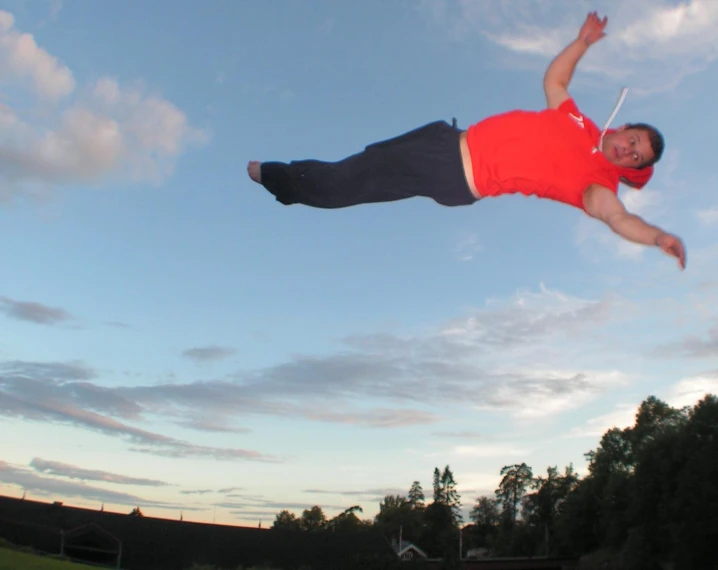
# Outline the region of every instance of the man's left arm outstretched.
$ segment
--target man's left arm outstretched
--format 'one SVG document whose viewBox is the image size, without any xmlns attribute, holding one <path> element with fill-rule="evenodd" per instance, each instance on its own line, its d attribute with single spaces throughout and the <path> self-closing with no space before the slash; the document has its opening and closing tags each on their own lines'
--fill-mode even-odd
<svg viewBox="0 0 718 570">
<path fill-rule="evenodd" d="M 682 269 L 686 268 L 686 257 L 685 246 L 680 238 L 646 222 L 642 218 L 628 212 L 615 193 L 608 189 L 598 185 L 591 185 L 584 194 L 584 204 L 586 212 L 591 216 L 602 221 L 618 235 L 632 242 L 650 246 L 657 246 L 665 253 L 677 258 Z"/>
</svg>

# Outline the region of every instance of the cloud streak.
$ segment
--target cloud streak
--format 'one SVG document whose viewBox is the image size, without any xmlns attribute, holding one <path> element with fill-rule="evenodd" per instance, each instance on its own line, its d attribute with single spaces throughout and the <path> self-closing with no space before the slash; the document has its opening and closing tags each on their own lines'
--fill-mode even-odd
<svg viewBox="0 0 718 570">
<path fill-rule="evenodd" d="M 163 507 L 172 506 L 167 503 L 156 501 L 128 493 L 113 491 L 81 483 L 77 483 L 39 475 L 23 467 L 10 464 L 0 459 L 0 478 L 4 483 L 17 485 L 27 491 L 49 497 L 57 495 L 85 500 L 92 500 L 100 502 L 134 506 L 140 504 L 144 506 L 154 506 Z"/>
<path fill-rule="evenodd" d="M 706 225 L 713 225 L 718 223 L 718 207 L 702 210 L 697 212 L 696 215 L 700 222 Z"/>
<path fill-rule="evenodd" d="M 689 335 L 682 339 L 671 343 L 664 344 L 654 349 L 651 354 L 657 357 L 669 358 L 670 357 L 681 357 L 691 359 L 696 359 L 713 358 L 718 356 L 718 325 L 715 325 L 702 335 Z"/>
<path fill-rule="evenodd" d="M 175 458 L 211 458 L 221 460 L 238 460 L 275 462 L 281 459 L 255 451 L 236 448 L 222 448 L 198 445 L 141 429 L 113 418 L 110 414 L 124 419 L 137 420 L 145 411 L 142 405 L 129 399 L 116 389 L 105 388 L 86 381 L 93 373 L 79 364 L 43 364 L 20 362 L 0 363 L 0 415 L 64 424 L 91 430 L 113 437 L 119 437 L 129 442 L 133 451 Z"/>
<path fill-rule="evenodd" d="M 36 457 L 30 462 L 30 466 L 38 472 L 71 479 L 79 479 L 85 481 L 97 481 L 122 485 L 131 485 L 155 487 L 159 487 L 168 486 L 168 483 L 162 481 L 143 478 L 137 478 L 117 474 L 99 470 L 90 470 L 59 462 L 46 460 Z"/>
<path fill-rule="evenodd" d="M 256 370 L 241 370 L 209 380 L 135 385 L 131 384 L 104 386 L 97 372 L 80 362 L 66 363 L 0 362 L 0 415 L 74 426 L 125 440 L 132 451 L 176 458 L 186 457 L 271 462 L 284 460 L 253 450 L 198 445 L 136 426 L 160 419 L 199 431 L 220 433 L 247 432 L 234 423 L 257 415 L 374 429 L 402 429 L 419 425 L 437 424 L 456 408 L 505 413 L 526 421 L 552 417 L 585 404 L 602 393 L 630 380 L 626 375 L 605 368 L 597 340 L 601 327 L 619 322 L 627 314 L 628 303 L 620 298 L 583 299 L 541 286 L 537 291 L 521 291 L 506 299 L 492 299 L 466 316 L 414 334 L 399 335 L 383 333 L 347 336 L 335 351 L 319 355 L 296 355 L 285 361 Z M 469 440 L 477 434 L 453 434 Z M 591 358 L 600 366 L 590 366 Z"/>
<path fill-rule="evenodd" d="M 693 406 L 708 394 L 718 395 L 718 370 L 713 370 L 689 377 L 684 378 L 674 385 L 669 396 L 669 402 L 673 407 Z"/>
<path fill-rule="evenodd" d="M 40 303 L 27 301 L 20 301 L 4 296 L 0 296 L 0 311 L 10 318 L 31 323 L 51 326 L 61 324 L 73 320 L 72 315 L 63 309 L 44 305 Z"/>
<path fill-rule="evenodd" d="M 211 346 L 191 348 L 183 351 L 183 356 L 196 362 L 200 363 L 205 362 L 209 362 L 224 359 L 233 355 L 237 352 L 234 349 L 215 345 L 211 345 Z"/>
</svg>

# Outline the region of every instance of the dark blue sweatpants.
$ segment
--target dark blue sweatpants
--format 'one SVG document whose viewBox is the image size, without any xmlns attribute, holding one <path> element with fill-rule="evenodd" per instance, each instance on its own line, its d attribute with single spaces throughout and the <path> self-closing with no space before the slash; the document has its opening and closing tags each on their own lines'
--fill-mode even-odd
<svg viewBox="0 0 718 570">
<path fill-rule="evenodd" d="M 363 151 L 336 162 L 328 162 L 317 160 L 301 160 L 288 163 L 276 162 L 264 162 L 261 166 L 262 185 L 284 205 L 301 204 L 319 208 L 340 208 L 362 204 L 394 201 L 417 196 L 428 197 L 445 206 L 470 205 L 476 201 L 465 179 L 460 150 L 460 130 L 444 121 L 436 121 L 396 137 L 367 146 Z"/>
</svg>

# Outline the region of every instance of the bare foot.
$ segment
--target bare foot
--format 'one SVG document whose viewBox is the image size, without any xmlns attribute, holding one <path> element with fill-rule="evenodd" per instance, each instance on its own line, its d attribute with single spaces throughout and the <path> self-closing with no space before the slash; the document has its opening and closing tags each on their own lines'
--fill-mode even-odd
<svg viewBox="0 0 718 570">
<path fill-rule="evenodd" d="M 248 163 L 247 170 L 249 175 L 252 180 L 256 182 L 261 184 L 261 163 L 258 161 L 251 161 Z"/>
</svg>

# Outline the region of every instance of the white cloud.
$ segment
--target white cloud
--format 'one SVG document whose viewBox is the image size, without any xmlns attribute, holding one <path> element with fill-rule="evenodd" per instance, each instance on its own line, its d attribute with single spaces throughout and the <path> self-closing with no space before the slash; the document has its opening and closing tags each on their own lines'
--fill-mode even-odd
<svg viewBox="0 0 718 570">
<path fill-rule="evenodd" d="M 669 405 L 675 408 L 681 408 L 687 406 L 693 406 L 708 394 L 718 394 L 718 371 L 712 371 L 689 377 L 683 378 L 669 389 L 664 401 Z M 584 425 L 575 427 L 567 434 L 565 438 L 599 438 L 610 429 L 615 427 L 621 429 L 632 427 L 635 423 L 635 419 L 639 404 L 618 404 L 613 411 L 587 420 Z"/>
<path fill-rule="evenodd" d="M 0 79 L 1 83 L 18 82 L 24 91 L 13 106 L 13 101 L 0 106 L 0 201 L 7 202 L 20 195 L 46 194 L 55 186 L 65 184 L 99 184 L 114 179 L 121 179 L 158 184 L 172 174 L 176 161 L 188 146 L 206 142 L 207 134 L 190 126 L 184 113 L 169 101 L 133 85 L 121 85 L 115 79 L 106 76 L 81 89 L 77 89 L 70 70 L 36 45 L 32 35 L 14 31 L 12 14 L 0 11 Z M 31 85 L 22 85 L 25 78 L 32 78 Z M 54 103 L 48 108 L 46 99 L 53 99 Z"/>
<path fill-rule="evenodd" d="M 713 371 L 690 377 L 685 378 L 680 381 L 672 388 L 668 401 L 669 404 L 675 407 L 693 406 L 708 394 L 718 395 L 718 371 Z"/>
<path fill-rule="evenodd" d="M 50 99 L 56 99 L 70 94 L 75 88 L 75 82 L 71 71 L 54 57 L 37 45 L 32 34 L 18 32 L 14 27 L 14 16 L 9 12 L 0 10 L 0 79 L 3 83 L 14 80 L 29 81 L 31 88 L 40 96 Z"/>
<path fill-rule="evenodd" d="M 593 400 L 599 394 L 610 388 L 624 385 L 630 380 L 629 376 L 619 371 L 588 371 L 578 372 L 574 370 L 543 370 L 536 367 L 509 374 L 509 378 L 496 386 L 486 399 L 485 403 L 479 404 L 477 408 L 483 410 L 507 408 L 518 418 L 528 420 L 554 417 L 566 411 L 579 408 Z M 516 379 L 509 379 L 512 374 Z"/>
<path fill-rule="evenodd" d="M 481 495 L 493 496 L 494 489 L 497 488 L 501 478 L 497 473 L 467 472 L 462 472 L 460 479 L 457 483 L 457 489 L 461 492 L 467 492 L 464 490 L 473 490 L 475 497 L 470 497 L 462 498 L 462 502 L 465 507 L 473 506 L 473 502 Z"/>
<path fill-rule="evenodd" d="M 637 409 L 636 405 L 620 404 L 612 412 L 587 420 L 584 425 L 575 427 L 567 434 L 566 438 L 600 437 L 608 430 L 615 427 L 621 429 L 633 426 L 635 422 L 635 416 Z"/>
<path fill-rule="evenodd" d="M 459 261 L 471 261 L 474 257 L 475 254 L 481 252 L 483 249 L 479 243 L 478 235 L 474 232 L 470 232 L 460 238 L 455 247 L 455 252 Z"/>
<path fill-rule="evenodd" d="M 484 347 L 498 347 L 503 351 L 540 346 L 545 342 L 553 341 L 560 337 L 578 339 L 582 333 L 590 333 L 598 324 L 603 324 L 627 311 L 625 304 L 618 297 L 595 300 L 576 297 L 541 284 L 538 291 L 522 290 L 510 297 L 489 300 L 484 308 L 467 318 L 449 322 L 441 329 L 441 335 L 459 345 L 470 346 L 474 350 Z"/>
<path fill-rule="evenodd" d="M 718 41 L 716 40 L 715 29 L 718 22 L 718 4 L 712 0 L 690 0 L 678 2 L 643 2 L 644 11 L 641 18 L 624 25 L 615 35 L 626 47 L 640 49 L 654 48 L 642 57 L 659 60 L 666 55 L 684 54 L 690 56 L 700 55 L 713 60 L 718 54 Z"/>
<path fill-rule="evenodd" d="M 590 6 L 609 18 L 606 38 L 587 55 L 580 69 L 628 82 L 639 91 L 659 90 L 673 87 L 685 76 L 702 70 L 718 57 L 718 35 L 714 33 L 718 23 L 718 3 L 713 0 L 689 0 L 679 3 L 668 0 L 637 0 L 621 5 L 605 0 L 598 0 Z M 467 41 L 480 35 L 513 53 L 546 59 L 552 57 L 576 37 L 587 11 L 580 8 L 571 0 L 504 0 L 498 3 L 475 0 L 424 0 L 419 6 L 429 21 L 443 30 L 454 41 Z"/>
<path fill-rule="evenodd" d="M 495 444 L 493 445 L 463 446 L 456 446 L 453 451 L 455 455 L 459 456 L 485 459 L 488 458 L 495 458 L 500 459 L 508 457 L 524 457 L 529 453 L 526 448 L 520 447 L 508 446 L 504 444 Z"/>
<path fill-rule="evenodd" d="M 696 215 L 700 222 L 707 225 L 710 225 L 718 223 L 718 207 L 708 209 L 699 211 L 696 214 Z"/>
<path fill-rule="evenodd" d="M 647 189 L 640 190 L 631 190 L 623 193 L 621 197 L 623 203 L 628 211 L 637 215 L 644 216 L 654 214 L 662 202 L 662 195 L 658 191 Z"/>
</svg>

